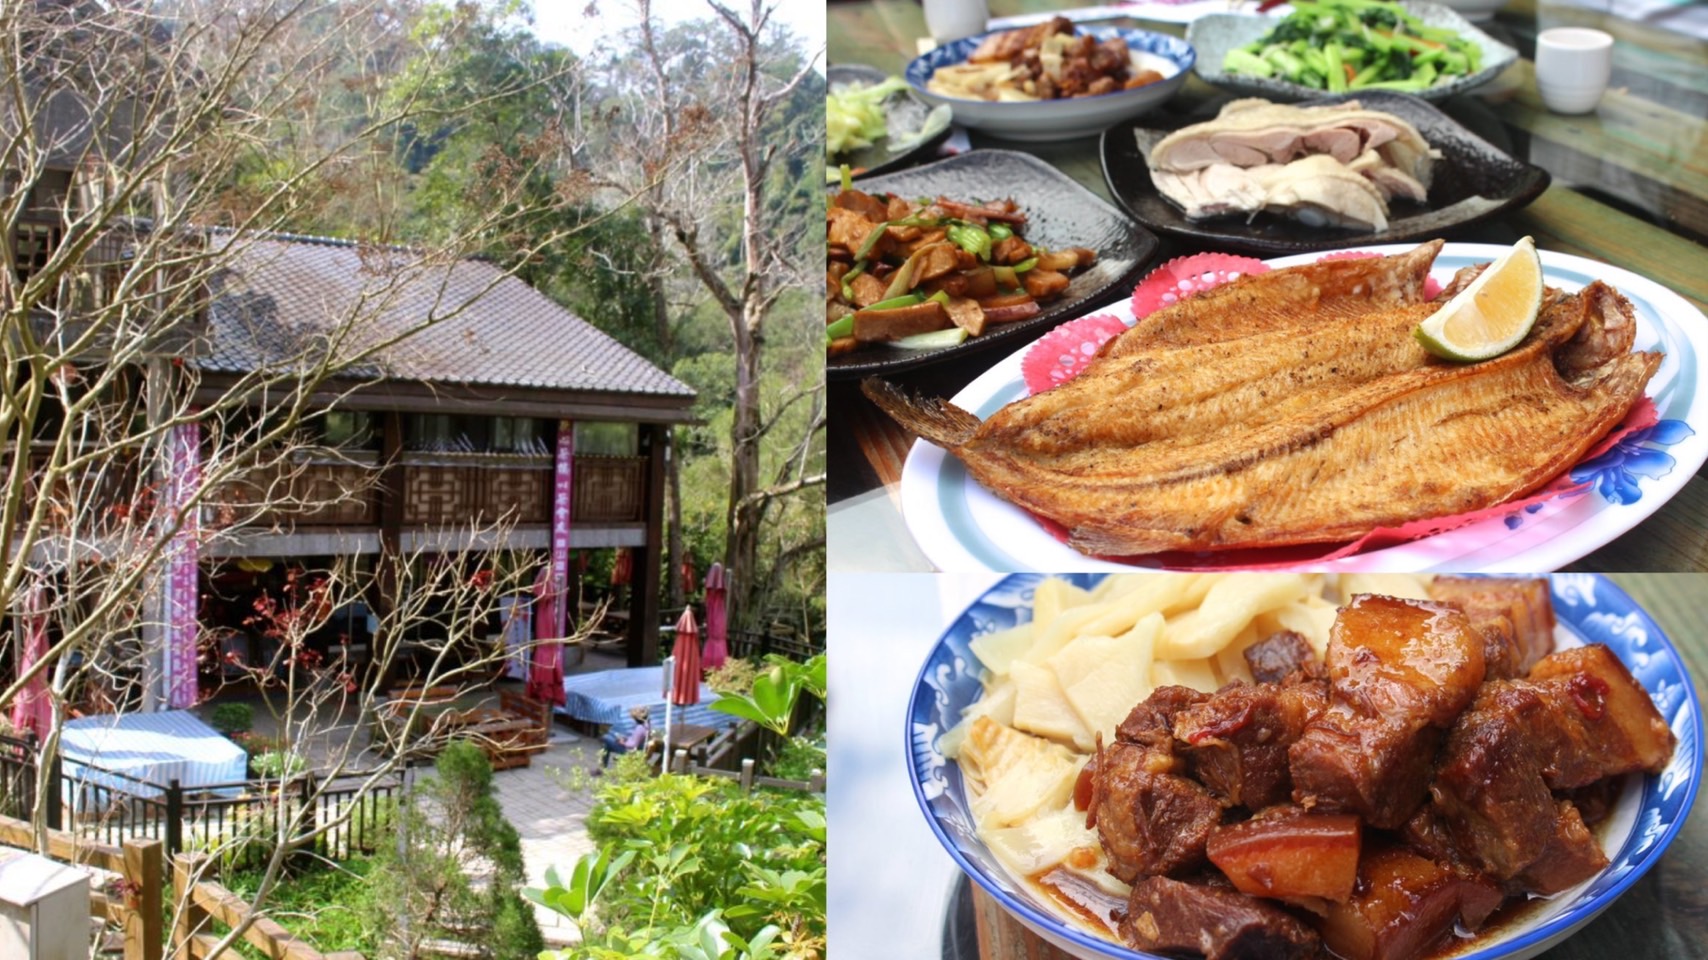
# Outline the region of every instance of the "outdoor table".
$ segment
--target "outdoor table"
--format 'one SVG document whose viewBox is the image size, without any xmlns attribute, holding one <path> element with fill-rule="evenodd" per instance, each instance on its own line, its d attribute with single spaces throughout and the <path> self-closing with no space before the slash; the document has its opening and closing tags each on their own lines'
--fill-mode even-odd
<svg viewBox="0 0 1708 960">
<path fill-rule="evenodd" d="M 84 784 L 115 788 L 130 795 L 151 798 L 160 797 L 173 779 L 187 790 L 216 785 L 238 784 L 218 792 L 238 794 L 247 772 L 248 752 L 185 710 L 156 712 L 89 716 L 68 721 L 64 726 L 60 746 L 68 790 Z"/>
<path fill-rule="evenodd" d="M 828 596 L 837 651 L 830 692 L 831 765 L 839 771 L 829 788 L 827 816 L 833 825 L 837 854 L 831 858 L 829 920 L 840 956 L 925 960 L 1063 960 L 1067 957 L 1031 935 L 965 879 L 931 831 L 914 798 L 902 730 L 920 664 L 949 621 L 1000 577 L 994 574 L 946 574 L 933 577 L 899 574 L 850 574 L 831 578 Z M 1708 804 L 1700 797 L 1663 857 L 1593 922 L 1541 956 L 1547 960 L 1657 960 L 1700 956 L 1708 937 L 1708 912 L 1703 909 L 1702 877 L 1708 868 Z M 1708 677 L 1708 605 L 1701 601 L 1701 577 L 1613 573 L 1610 578 L 1660 625 L 1694 678 Z M 1694 749 L 1682 736 L 1678 749 Z"/>
<path fill-rule="evenodd" d="M 554 707 L 555 714 L 586 723 L 610 726 L 610 731 L 624 737 L 635 725 L 628 712 L 633 706 L 647 707 L 653 729 L 662 729 L 665 721 L 665 699 L 662 688 L 663 678 L 662 665 L 601 671 L 567 676 L 564 681 L 566 704 Z M 671 722 L 716 727 L 727 725 L 731 717 L 710 709 L 709 705 L 718 695 L 702 682 L 699 689 L 699 703 L 688 706 L 675 706 L 670 709 Z"/>
<path fill-rule="evenodd" d="M 1708 311 L 1708 132 L 1708 42 L 1598 11 L 1515 0 L 1485 29 L 1522 52 L 1520 62 L 1482 89 L 1438 104 L 1455 119 L 1508 152 L 1550 171 L 1554 183 L 1537 201 L 1515 215 L 1445 233 L 1446 240 L 1509 245 L 1528 233 L 1542 249 L 1596 259 L 1647 276 Z M 931 570 L 904 524 L 898 505 L 902 464 L 914 439 L 863 398 L 855 381 L 837 380 L 831 382 L 828 486 L 832 570 Z M 1675 497 L 1635 528 L 1565 568 L 1575 570 L 1708 570 L 1708 478 L 1699 472 Z M 1531 60 L 1539 19 L 1543 25 L 1599 26 L 1616 36 L 1614 71 L 1609 89 L 1595 114 L 1565 117 L 1545 110 L 1536 91 Z M 864 63 L 899 75 L 926 32 L 917 0 L 840 0 L 828 6 L 828 61 L 831 65 Z M 1037 144 L 1002 140 L 972 131 L 970 145 L 1034 153 L 1107 201 L 1096 137 Z M 985 352 L 890 378 L 913 392 L 948 398 L 999 359 L 1003 352 Z M 1148 117 L 1162 125 L 1229 96 L 1192 76 L 1173 100 Z M 1040 0 L 988 0 L 992 18 L 1070 6 Z M 1207 249 L 1165 236 L 1153 264 Z M 1110 22 L 1180 35 L 1184 27 L 1130 18 Z"/>
</svg>

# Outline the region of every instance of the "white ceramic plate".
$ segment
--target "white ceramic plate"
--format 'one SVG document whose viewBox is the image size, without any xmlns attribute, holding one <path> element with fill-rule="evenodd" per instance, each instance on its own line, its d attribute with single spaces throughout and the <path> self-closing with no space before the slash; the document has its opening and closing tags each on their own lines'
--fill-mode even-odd
<svg viewBox="0 0 1708 960">
<path fill-rule="evenodd" d="M 1682 661 L 1659 627 L 1614 583 L 1594 574 L 1556 574 L 1552 584 L 1560 648 L 1598 642 L 1610 646 L 1648 692 L 1678 740 L 1672 759 L 1659 776 L 1628 776 L 1613 812 L 1599 833 L 1611 864 L 1605 871 L 1480 940 L 1459 960 L 1525 960 L 1564 940 L 1608 907 L 1659 859 L 1688 816 L 1698 787 L 1703 761 L 1701 708 Z M 943 634 L 921 669 L 909 707 L 906 734 L 909 768 L 915 796 L 932 830 L 957 864 L 1019 921 L 1062 950 L 1088 960 L 1154 960 L 1154 955 L 1133 951 L 1065 924 L 1030 890 L 1012 881 L 977 838 L 958 765 L 945 760 L 937 745 L 940 737 L 982 693 L 981 667 L 968 644 L 975 637 L 1029 620 L 1035 586 L 1044 578 L 1033 573 L 1008 576 L 973 603 Z M 1067 578 L 1086 587 L 1102 576 L 1082 573 Z"/>
<path fill-rule="evenodd" d="M 1556 499 L 1441 534 L 1326 562 L 1312 560 L 1300 565 L 1315 570 L 1362 571 L 1551 571 L 1582 557 L 1635 527 L 1679 491 L 1708 459 L 1708 395 L 1699 358 L 1708 357 L 1708 319 L 1687 301 L 1656 283 L 1619 268 L 1578 257 L 1543 251 L 1541 257 L 1548 284 L 1573 291 L 1598 278 L 1612 284 L 1634 304 L 1637 319 L 1636 350 L 1662 350 L 1666 357 L 1647 389 L 1661 416 L 1659 425 L 1629 436 L 1595 464 L 1593 489 L 1579 496 Z M 1044 571 L 1132 570 L 1135 566 L 1086 556 L 1055 539 L 1028 514 L 974 483 L 960 462 L 933 445 L 918 440 L 905 461 L 901 485 L 902 510 L 909 529 L 928 558 L 939 570 Z M 996 364 L 953 398 L 955 404 L 984 418 L 1028 393 L 1020 375 L 1024 348 Z M 1435 263 L 1433 274 L 1445 284 L 1459 267 L 1496 259 L 1510 248 L 1499 245 L 1448 243 Z M 1276 267 L 1312 262 L 1321 256 L 1315 253 L 1266 261 Z M 1099 310 L 1134 322 L 1127 301 Z M 1404 244 L 1366 248 L 1386 255 L 1412 249 Z M 1206 553 L 1200 566 L 1213 566 L 1214 556 Z M 1194 569 L 1190 561 L 1172 568 Z"/>
<path fill-rule="evenodd" d="M 942 96 L 926 89 L 928 80 L 937 69 L 965 62 L 987 34 L 953 41 L 916 58 L 905 68 L 904 76 L 918 96 L 933 104 L 949 104 L 957 124 L 1013 140 L 1028 141 L 1052 141 L 1096 134 L 1118 121 L 1140 115 L 1164 103 L 1184 83 L 1196 59 L 1192 46 L 1177 37 L 1141 30 L 1110 27 L 1078 27 L 1076 32 L 1104 40 L 1119 36 L 1144 67 L 1159 72 L 1165 79 L 1133 89 L 1101 95 L 1054 100 L 999 102 Z"/>
</svg>

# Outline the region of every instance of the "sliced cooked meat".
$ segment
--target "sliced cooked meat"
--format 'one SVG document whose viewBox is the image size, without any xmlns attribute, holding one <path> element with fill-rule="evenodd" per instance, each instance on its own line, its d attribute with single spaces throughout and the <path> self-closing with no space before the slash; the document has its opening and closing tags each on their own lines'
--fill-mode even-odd
<svg viewBox="0 0 1708 960">
<path fill-rule="evenodd" d="M 1562 892 L 1600 872 L 1609 862 L 1598 841 L 1590 831 L 1576 807 L 1569 801 L 1559 801 L 1552 824 L 1553 834 L 1544 846 L 1542 854 L 1525 868 L 1517 877 L 1518 884 L 1526 891 L 1546 896 Z"/>
<path fill-rule="evenodd" d="M 1201 954 L 1209 960 L 1300 960 L 1316 955 L 1321 941 L 1317 933 L 1282 908 L 1238 892 L 1185 883 L 1154 876 L 1134 886 L 1118 931 L 1128 944 L 1140 950 L 1172 954 Z"/>
<path fill-rule="evenodd" d="M 1288 800 L 1291 789 L 1288 748 L 1303 733 L 1306 723 L 1323 710 L 1328 702 L 1327 683 L 1316 681 L 1290 685 L 1233 683 L 1207 700 L 1179 712 L 1174 720 L 1174 735 L 1186 755 L 1192 774 L 1226 805 L 1258 810 Z"/>
<path fill-rule="evenodd" d="M 1329 707 L 1310 721 L 1288 753 L 1295 801 L 1308 808 L 1360 814 L 1370 826 L 1392 830 L 1404 824 L 1424 800 L 1435 752 L 1445 728 L 1474 697 L 1483 680 L 1483 643 L 1461 611 L 1439 604 L 1360 594 L 1341 610 L 1332 630 L 1326 659 L 1331 699 Z"/>
</svg>

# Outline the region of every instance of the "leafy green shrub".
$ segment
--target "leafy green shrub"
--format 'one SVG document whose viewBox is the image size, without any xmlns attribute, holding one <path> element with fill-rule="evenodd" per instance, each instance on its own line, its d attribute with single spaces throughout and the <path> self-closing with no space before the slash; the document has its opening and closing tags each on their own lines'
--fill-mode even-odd
<svg viewBox="0 0 1708 960">
<path fill-rule="evenodd" d="M 756 675 L 748 692 L 726 691 L 710 705 L 712 709 L 750 721 L 780 736 L 788 736 L 801 694 L 808 692 L 822 701 L 826 695 L 826 656 L 821 654 L 801 663 L 778 655 L 771 655 L 766 658 L 767 668 Z"/>
<path fill-rule="evenodd" d="M 517 892 L 526 880 L 518 833 L 505 817 L 492 789 L 493 772 L 484 751 L 470 742 L 450 743 L 438 756 L 435 776 L 421 782 L 409 802 L 398 809 L 396 825 L 401 840 L 378 853 L 370 881 L 376 891 L 366 920 L 374 929 L 388 931 L 384 942 L 370 958 L 415 957 L 426 942 L 439 940 L 477 943 L 496 958 L 531 958 L 543 950 L 543 940 L 533 913 Z M 471 879 L 477 871 L 488 874 L 483 884 Z"/>
<path fill-rule="evenodd" d="M 707 674 L 706 683 L 710 688 L 719 693 L 746 694 L 751 692 L 754 679 L 759 675 L 760 666 L 753 661 L 740 658 L 731 658 Z"/>
<path fill-rule="evenodd" d="M 769 765 L 768 773 L 776 778 L 804 781 L 810 780 L 814 770 L 827 772 L 827 752 L 824 742 L 801 737 L 792 737 L 783 741 L 775 759 Z"/>
<path fill-rule="evenodd" d="M 293 934 L 314 945 L 320 952 L 356 951 L 373 957 L 379 946 L 378 931 L 367 923 L 376 891 L 368 878 L 374 867 L 373 859 L 362 857 L 336 864 L 317 862 L 312 866 L 285 874 L 274 887 L 262 908 Z M 223 873 L 221 884 L 251 903 L 263 876 L 259 869 Z M 238 953 L 251 960 L 265 960 L 263 953 L 246 943 L 238 945 Z"/>
<path fill-rule="evenodd" d="M 234 734 L 246 733 L 252 729 L 254 720 L 253 708 L 249 704 L 232 702 L 221 704 L 215 707 L 209 719 L 209 723 L 215 730 L 228 737 Z"/>
<path fill-rule="evenodd" d="M 296 754 L 273 750 L 268 750 L 251 756 L 250 764 L 259 777 L 271 779 L 288 778 L 304 771 L 308 765 L 306 759 Z"/>
<path fill-rule="evenodd" d="M 732 781 L 672 775 L 631 782 L 613 779 L 602 786 L 586 823 L 600 850 L 581 859 L 567 878 L 552 872 L 545 889 L 528 891 L 529 897 L 575 920 L 589 957 L 648 955 L 727 958 L 818 957 L 824 949 L 826 881 L 823 796 L 793 791 L 760 791 L 744 795 Z"/>
</svg>

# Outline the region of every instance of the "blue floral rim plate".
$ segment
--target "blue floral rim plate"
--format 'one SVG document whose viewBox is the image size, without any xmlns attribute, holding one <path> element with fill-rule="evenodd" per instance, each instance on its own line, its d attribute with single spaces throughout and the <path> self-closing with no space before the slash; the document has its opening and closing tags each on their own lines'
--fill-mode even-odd
<svg viewBox="0 0 1708 960">
<path fill-rule="evenodd" d="M 1080 26 L 1075 31 L 1102 41 L 1117 37 L 1126 42 L 1130 52 L 1137 54 L 1143 65 L 1164 75 L 1163 79 L 1142 87 L 1095 96 L 1035 101 L 989 101 L 945 96 L 927 90 L 927 81 L 939 69 L 965 62 L 988 34 L 953 41 L 916 58 L 905 67 L 904 76 L 917 95 L 931 103 L 949 104 L 958 124 L 1010 139 L 1033 141 L 1057 140 L 1096 134 L 1119 120 L 1137 116 L 1165 102 L 1186 80 L 1198 58 L 1191 44 L 1177 37 L 1135 29 Z"/>
<path fill-rule="evenodd" d="M 1649 693 L 1678 740 L 1671 762 L 1658 776 L 1629 777 L 1602 837 L 1611 865 L 1600 874 L 1502 930 L 1478 950 L 1458 956 L 1458 960 L 1520 960 L 1555 945 L 1608 907 L 1657 861 L 1683 825 L 1695 799 L 1703 763 L 1702 709 L 1681 658 L 1656 623 L 1611 581 L 1597 574 L 1555 574 L 1551 582 L 1561 646 L 1602 642 L 1612 649 Z M 1016 918 L 1060 947 L 1083 957 L 1154 960 L 1154 955 L 1131 950 L 1061 922 L 1031 891 L 1017 887 L 977 838 L 959 767 L 944 758 L 936 745 L 966 707 L 982 696 L 981 668 L 969 645 L 973 638 L 1027 621 L 1041 574 L 1011 574 L 982 595 L 947 628 L 921 667 L 909 705 L 906 733 L 909 769 L 915 796 L 933 832 L 957 865 Z M 1096 584 L 1103 574 L 1060 575 L 1081 588 Z"/>
<path fill-rule="evenodd" d="M 1660 350 L 1665 357 L 1646 389 L 1660 420 L 1653 427 L 1630 434 L 1603 456 L 1572 468 L 1575 490 L 1435 535 L 1325 561 L 1301 554 L 1275 554 L 1273 563 L 1320 571 L 1549 571 L 1561 568 L 1634 529 L 1684 487 L 1708 459 L 1708 394 L 1701 359 L 1708 356 L 1708 321 L 1691 303 L 1659 284 L 1632 272 L 1577 256 L 1540 251 L 1546 282 L 1569 292 L 1600 278 L 1632 302 L 1637 321 L 1636 350 Z M 1175 569 L 1213 569 L 1228 562 L 1212 553 L 1140 558 L 1133 564 L 1085 556 L 1053 537 L 1033 517 L 977 484 L 961 463 L 934 445 L 918 440 L 904 463 L 901 485 L 902 516 L 917 543 L 936 568 L 945 571 L 1116 571 L 1166 565 Z M 951 399 L 954 404 L 983 418 L 1027 394 L 1021 371 L 1025 347 L 994 365 Z M 1432 275 L 1445 284 L 1459 267 L 1495 260 L 1509 249 L 1505 246 L 1449 242 L 1435 262 Z M 1313 262 L 1320 252 L 1265 261 L 1275 268 Z M 1129 302 L 1121 301 L 1100 310 L 1133 323 Z M 1411 243 L 1360 248 L 1386 255 L 1411 250 Z"/>
</svg>

